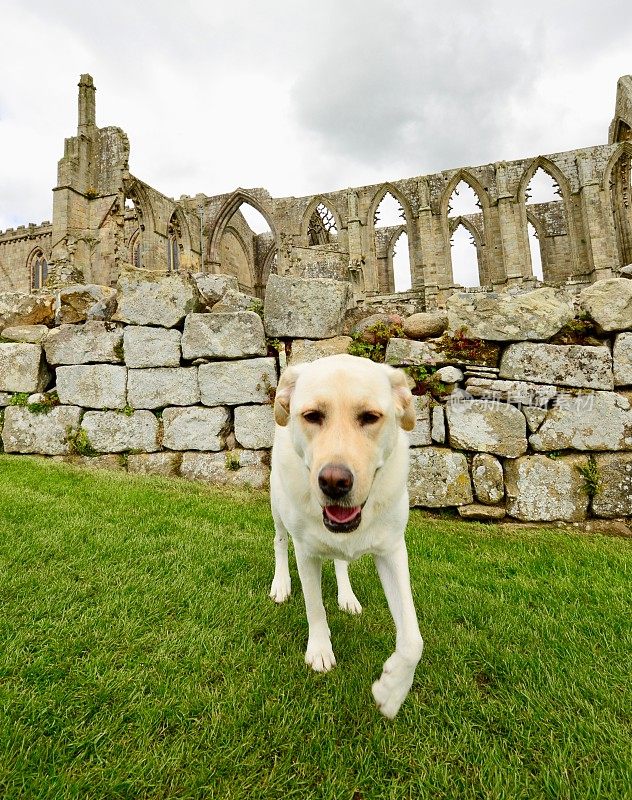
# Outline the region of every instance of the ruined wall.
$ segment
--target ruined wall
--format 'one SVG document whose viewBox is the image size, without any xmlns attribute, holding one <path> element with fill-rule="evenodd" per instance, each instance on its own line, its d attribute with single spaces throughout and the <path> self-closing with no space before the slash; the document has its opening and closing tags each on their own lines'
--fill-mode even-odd
<svg viewBox="0 0 632 800">
<path fill-rule="evenodd" d="M 449 298 L 447 312 L 413 314 L 402 319 L 379 317 L 361 319 L 349 282 L 271 276 L 262 315 L 254 299 L 240 294 L 232 276 L 157 276 L 128 269 L 119 280 L 116 292 L 105 287 L 76 287 L 48 297 L 0 295 L 0 434 L 5 452 L 37 454 L 85 466 L 183 477 L 216 485 L 266 486 L 274 427 L 272 403 L 280 369 L 350 349 L 407 369 L 418 420 L 411 437 L 410 505 L 431 509 L 450 508 L 469 519 L 580 522 L 588 517 L 613 518 L 632 517 L 632 281 L 621 278 L 598 281 L 576 294 L 544 287 L 527 293 L 463 293 Z M 376 337 L 375 321 L 391 326 L 390 339 Z"/>
<path fill-rule="evenodd" d="M 476 240 L 480 285 L 489 290 L 534 284 L 527 229 L 530 220 L 539 234 L 545 282 L 551 285 L 586 284 L 609 277 L 632 261 L 632 135 L 632 76 L 625 76 L 618 81 L 615 117 L 610 128 L 609 144 L 506 162 L 459 168 L 380 184 L 345 189 L 307 197 L 274 198 L 264 189 L 239 189 L 226 195 L 170 198 L 128 172 L 129 142 L 121 128 L 96 126 L 95 86 L 91 77 L 83 74 L 79 84 L 77 135 L 66 140 L 54 191 L 51 254 L 51 286 L 83 281 L 112 285 L 129 262 L 161 274 L 172 270 L 234 273 L 243 288 L 262 298 L 270 272 L 297 277 L 326 277 L 349 280 L 358 299 L 393 292 L 392 255 L 384 233 L 375 226 L 375 212 L 387 192 L 400 204 L 408 243 L 412 286 L 428 309 L 443 307 L 456 288 L 452 269 L 450 240 L 458 221 L 450 212 L 449 199 L 462 180 L 476 193 L 481 212 L 462 219 Z M 11 273 L 11 285 L 4 276 L 0 288 L 28 283 L 28 258 L 17 239 L 7 238 L 4 245 L 3 274 Z M 526 204 L 525 193 L 536 170 L 543 169 L 559 186 L 560 200 L 543 206 Z M 249 203 L 265 217 L 270 229 L 267 252 L 257 245 L 256 234 L 234 221 L 242 203 Z"/>
<path fill-rule="evenodd" d="M 39 225 L 19 226 L 15 229 L 8 229 L 0 234 L 0 290 L 5 291 L 11 291 L 30 292 L 32 285 L 31 271 L 35 257 L 40 250 L 48 262 L 50 261 L 52 245 L 52 226 L 48 220 Z"/>
</svg>

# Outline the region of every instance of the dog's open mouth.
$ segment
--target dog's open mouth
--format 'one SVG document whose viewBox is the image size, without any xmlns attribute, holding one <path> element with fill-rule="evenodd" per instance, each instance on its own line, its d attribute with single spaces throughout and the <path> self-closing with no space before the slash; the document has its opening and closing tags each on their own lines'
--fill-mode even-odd
<svg viewBox="0 0 632 800">
<path fill-rule="evenodd" d="M 358 506 L 350 507 L 331 505 L 323 507 L 323 522 L 326 528 L 333 532 L 349 532 L 355 530 L 359 525 L 361 521 L 362 507 Z"/>
</svg>

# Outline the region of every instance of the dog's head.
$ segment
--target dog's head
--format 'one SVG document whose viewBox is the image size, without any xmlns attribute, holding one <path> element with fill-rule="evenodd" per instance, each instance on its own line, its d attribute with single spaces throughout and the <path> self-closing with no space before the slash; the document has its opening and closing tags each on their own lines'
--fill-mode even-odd
<svg viewBox="0 0 632 800">
<path fill-rule="evenodd" d="M 323 509 L 323 522 L 328 529 L 337 532 L 350 532 L 359 526 L 363 507 L 369 496 L 375 475 L 389 457 L 397 441 L 399 426 L 409 432 L 415 425 L 415 412 L 411 393 L 404 373 L 389 366 L 348 355 L 335 355 L 305 364 L 287 368 L 281 377 L 275 399 L 275 420 L 279 426 L 290 426 L 292 445 L 309 470 L 312 493 Z"/>
</svg>

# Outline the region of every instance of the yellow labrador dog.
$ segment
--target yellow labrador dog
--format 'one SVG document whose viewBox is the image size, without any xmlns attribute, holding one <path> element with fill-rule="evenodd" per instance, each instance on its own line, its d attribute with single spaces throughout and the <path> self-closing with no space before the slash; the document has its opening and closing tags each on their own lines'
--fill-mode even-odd
<svg viewBox="0 0 632 800">
<path fill-rule="evenodd" d="M 335 355 L 302 365 L 288 367 L 282 375 L 275 398 L 276 429 L 272 454 L 271 503 L 275 527 L 275 572 L 269 596 L 279 604 L 290 596 L 291 586 L 288 564 L 288 532 L 292 536 L 304 598 L 309 630 L 305 662 L 315 670 L 324 673 L 336 665 L 321 592 L 322 559 L 334 558 L 339 607 L 353 614 L 362 612 L 349 580 L 347 563 L 369 552 L 373 556 L 396 628 L 396 649 L 383 666 L 381 678 L 372 685 L 373 696 L 382 714 L 393 719 L 409 691 L 423 647 L 412 596 L 404 534 L 409 512 L 407 485 L 408 465 L 408 439 L 404 431 L 412 430 L 415 422 L 414 406 L 404 373 L 389 366 L 348 355 Z"/>
</svg>

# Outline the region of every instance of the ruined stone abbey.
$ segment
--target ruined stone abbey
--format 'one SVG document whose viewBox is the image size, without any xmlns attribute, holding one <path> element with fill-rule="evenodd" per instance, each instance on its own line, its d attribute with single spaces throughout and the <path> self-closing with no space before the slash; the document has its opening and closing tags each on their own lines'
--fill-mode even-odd
<svg viewBox="0 0 632 800">
<path fill-rule="evenodd" d="M 459 286 L 454 277 L 451 256 L 451 237 L 460 226 L 468 231 L 476 248 L 479 290 L 537 286 L 527 232 L 531 224 L 537 237 L 541 262 L 541 280 L 548 285 L 585 285 L 614 275 L 632 260 L 631 162 L 632 158 L 632 75 L 618 80 L 615 114 L 609 129 L 608 144 L 517 160 L 455 169 L 371 186 L 355 187 L 307 197 L 274 198 L 264 189 L 238 189 L 229 195 L 169 198 L 128 171 L 129 140 L 120 127 L 96 127 L 95 87 L 90 74 L 80 76 L 77 135 L 67 139 L 58 168 L 58 184 L 54 189 L 52 221 L 0 232 L 0 291 L 37 291 L 48 281 L 49 286 L 72 283 L 113 285 L 126 264 L 163 274 L 180 271 L 233 274 L 243 292 L 263 298 L 269 275 L 334 278 L 351 281 L 356 298 L 370 302 L 395 293 L 393 254 L 397 240 L 408 242 L 411 292 L 419 310 L 441 307 Z M 528 204 L 530 181 L 540 169 L 556 183 L 556 200 Z M 452 213 L 450 199 L 462 183 L 474 190 L 480 211 L 459 216 Z M 402 224 L 379 227 L 379 206 L 388 194 L 399 204 Z M 270 232 L 255 234 L 239 209 L 247 203 L 265 217 Z"/>
</svg>

